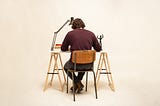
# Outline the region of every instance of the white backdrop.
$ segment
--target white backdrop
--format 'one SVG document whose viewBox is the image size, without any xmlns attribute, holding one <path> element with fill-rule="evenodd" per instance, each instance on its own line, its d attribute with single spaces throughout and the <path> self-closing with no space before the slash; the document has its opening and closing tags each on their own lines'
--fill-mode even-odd
<svg viewBox="0 0 160 106">
<path fill-rule="evenodd" d="M 112 70 L 117 77 L 119 77 L 117 73 L 121 72 L 128 76 L 133 75 L 137 75 L 141 74 L 140 79 L 144 78 L 148 79 L 154 75 L 154 82 L 159 83 L 159 79 L 160 49 L 159 44 L 160 36 L 160 11 L 160 0 L 0 0 L 0 46 L 1 50 L 0 55 L 0 71 L 1 69 L 0 80 L 1 88 L 0 95 L 2 100 L 10 100 L 15 97 L 9 95 L 15 95 L 25 91 L 25 90 L 19 89 L 21 84 L 21 86 L 29 85 L 33 85 L 32 80 L 39 80 L 42 85 L 47 70 L 50 54 L 49 52 L 51 45 L 53 34 L 53 32 L 58 30 L 70 17 L 82 18 L 86 25 L 86 29 L 93 31 L 97 35 L 104 34 L 103 45 L 103 50 L 106 50 L 109 54 Z M 65 35 L 71 28 L 67 24 L 62 30 L 59 34 L 57 38 L 57 42 L 62 42 Z M 66 57 L 62 59 L 66 62 Z M 26 91 L 28 88 L 26 86 Z"/>
</svg>

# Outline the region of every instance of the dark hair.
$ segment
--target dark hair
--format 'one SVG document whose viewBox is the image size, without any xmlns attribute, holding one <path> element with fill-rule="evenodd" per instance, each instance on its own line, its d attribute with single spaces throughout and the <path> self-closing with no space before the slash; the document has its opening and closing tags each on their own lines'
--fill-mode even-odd
<svg viewBox="0 0 160 106">
<path fill-rule="evenodd" d="M 72 29 L 83 28 L 85 27 L 85 25 L 83 21 L 79 18 L 77 18 L 73 21 L 72 25 Z"/>
</svg>

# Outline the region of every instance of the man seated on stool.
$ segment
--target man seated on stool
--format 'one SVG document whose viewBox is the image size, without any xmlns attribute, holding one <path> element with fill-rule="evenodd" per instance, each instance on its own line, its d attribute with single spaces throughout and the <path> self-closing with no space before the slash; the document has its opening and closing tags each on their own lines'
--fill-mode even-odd
<svg viewBox="0 0 160 106">
<path fill-rule="evenodd" d="M 67 70 L 70 69 L 74 69 L 74 65 L 71 61 L 72 53 L 74 50 L 91 50 L 93 46 L 93 48 L 98 52 L 102 50 L 101 46 L 98 41 L 94 33 L 88 30 L 84 29 L 85 25 L 83 21 L 81 19 L 77 18 L 73 21 L 72 25 L 72 29 L 74 29 L 66 34 L 68 35 L 66 35 L 62 44 L 61 49 L 63 51 L 68 51 L 68 47 L 69 48 L 71 52 L 70 59 L 65 63 L 64 68 L 64 69 L 67 74 Z M 85 73 L 86 72 L 78 72 L 78 73 L 77 77 L 74 73 L 74 80 L 75 80 L 74 84 L 75 92 L 79 93 L 79 92 L 83 90 L 84 86 L 81 81 L 82 80 Z M 77 70 L 81 70 L 85 69 L 86 70 L 91 68 L 92 66 L 92 64 L 80 64 L 76 66 Z M 72 79 L 72 73 L 70 72 L 68 72 L 68 76 Z M 73 87 L 71 87 L 71 90 L 73 90 Z"/>
</svg>

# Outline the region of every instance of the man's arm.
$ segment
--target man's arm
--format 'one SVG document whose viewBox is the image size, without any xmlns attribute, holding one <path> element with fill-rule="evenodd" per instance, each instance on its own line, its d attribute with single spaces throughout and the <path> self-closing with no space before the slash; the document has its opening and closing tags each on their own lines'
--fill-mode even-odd
<svg viewBox="0 0 160 106">
<path fill-rule="evenodd" d="M 102 48 L 100 44 L 94 34 L 93 39 L 93 48 L 98 52 L 102 50 Z"/>
<path fill-rule="evenodd" d="M 68 34 L 67 34 L 62 43 L 61 50 L 62 51 L 68 51 L 68 50 L 69 44 L 70 46 L 69 39 Z"/>
</svg>

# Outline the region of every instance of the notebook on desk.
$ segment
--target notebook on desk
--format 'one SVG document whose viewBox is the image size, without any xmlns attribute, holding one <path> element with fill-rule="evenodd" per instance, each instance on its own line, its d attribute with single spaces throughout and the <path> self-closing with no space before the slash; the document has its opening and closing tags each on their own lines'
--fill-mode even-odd
<svg viewBox="0 0 160 106">
<path fill-rule="evenodd" d="M 61 48 L 61 45 L 63 44 L 55 44 L 54 50 L 50 51 L 52 53 L 57 52 L 60 53 L 58 52 L 65 52 L 60 50 L 62 49 Z M 67 53 L 70 53 L 70 51 L 65 51 L 66 54 Z"/>
</svg>

